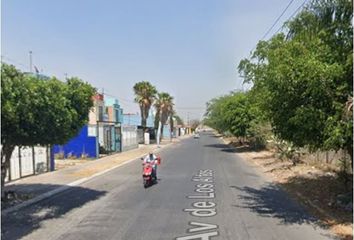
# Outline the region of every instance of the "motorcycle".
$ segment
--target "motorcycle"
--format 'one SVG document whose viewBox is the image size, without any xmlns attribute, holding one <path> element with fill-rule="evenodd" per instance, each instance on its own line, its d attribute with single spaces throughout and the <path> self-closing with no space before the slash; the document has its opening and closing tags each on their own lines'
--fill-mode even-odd
<svg viewBox="0 0 354 240">
<path fill-rule="evenodd" d="M 152 185 L 157 181 L 156 176 L 156 174 L 153 174 L 154 169 L 153 168 L 154 164 L 158 164 L 158 166 L 161 162 L 161 158 L 159 157 L 155 160 L 156 162 L 145 163 L 141 164 L 143 165 L 143 182 L 144 188 L 146 188 Z M 144 160 L 142 157 L 141 160 Z"/>
</svg>

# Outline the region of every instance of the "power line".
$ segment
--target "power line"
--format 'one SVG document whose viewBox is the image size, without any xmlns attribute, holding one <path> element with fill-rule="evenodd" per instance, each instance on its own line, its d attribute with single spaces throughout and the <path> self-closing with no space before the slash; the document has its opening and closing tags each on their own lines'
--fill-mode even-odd
<svg viewBox="0 0 354 240">
<path fill-rule="evenodd" d="M 105 92 L 103 94 L 108 96 L 116 98 L 120 101 L 128 103 L 135 106 L 137 105 L 137 103 L 131 100 L 125 99 L 117 96 L 110 93 L 107 93 L 106 89 Z M 205 110 L 205 107 L 175 107 L 176 110 L 186 110 L 186 111 L 188 110 L 192 111 Z"/>
<path fill-rule="evenodd" d="M 29 67 L 24 64 L 12 59 L 13 58 L 10 58 L 4 55 L 1 55 L 1 58 L 13 63 L 14 64 L 20 65 L 21 66 L 25 68 L 27 68 Z"/>
<path fill-rule="evenodd" d="M 191 115 L 195 117 L 198 116 L 199 118 L 200 115 L 204 115 L 203 114 L 188 112 L 179 112 L 183 114 L 180 115 L 189 115 L 190 116 Z"/>
<path fill-rule="evenodd" d="M 290 15 L 291 16 L 287 18 L 282 25 L 273 35 L 277 34 L 282 28 L 283 30 L 284 24 L 284 23 L 288 21 L 294 17 L 295 15 L 296 14 L 302 9 L 307 2 L 309 0 L 304 0 L 304 2 Z M 294 0 L 290 1 L 288 5 L 284 10 L 280 16 L 278 17 L 280 20 L 280 18 L 293 1 Z M 275 26 L 272 26 L 266 33 L 261 40 L 265 39 L 264 38 L 273 27 Z M 256 47 L 255 45 L 250 52 L 251 53 L 256 49 L 257 45 L 256 43 Z M 275 25 L 277 21 L 279 20 L 277 19 L 275 23 L 275 24 L 272 24 Z"/>
<path fill-rule="evenodd" d="M 181 109 L 184 110 L 182 109 L 189 110 L 202 110 L 206 108 L 204 107 L 174 107 L 177 109 Z"/>
<path fill-rule="evenodd" d="M 31 51 L 29 51 L 29 65 L 23 64 L 23 63 L 13 59 L 7 56 L 3 55 L 1 55 L 1 62 L 8 62 L 14 65 L 18 68 L 18 66 L 21 66 L 25 69 L 21 69 L 21 71 L 25 72 L 29 72 L 28 71 L 32 73 L 32 66 L 36 68 L 39 66 L 35 64 L 33 64 L 32 60 L 32 56 L 33 52 Z M 41 72 L 39 73 L 43 74 L 43 68 L 40 68 L 40 72 L 39 70 L 38 73 Z M 5 59 L 5 61 L 2 60 Z M 67 75 L 66 72 L 65 75 Z"/>
<path fill-rule="evenodd" d="M 286 21 L 287 21 L 293 18 L 304 6 L 307 2 L 309 0 L 305 0 L 293 13 Z M 283 24 L 274 34 L 277 34 L 284 26 Z"/>
<path fill-rule="evenodd" d="M 108 96 L 118 99 L 121 102 L 125 104 L 128 104 L 132 106 L 137 106 L 137 104 L 135 101 L 131 100 L 116 96 L 116 95 L 109 93 L 105 90 L 102 94 Z M 1 55 L 1 58 L 13 63 L 17 65 L 19 65 L 27 69 L 29 67 L 24 64 L 15 60 L 4 55 Z M 182 109 L 193 111 L 202 110 L 206 109 L 202 107 L 175 107 L 176 110 L 184 110 Z M 67 73 L 64 73 L 65 77 L 66 79 L 67 77 Z"/>
<path fill-rule="evenodd" d="M 133 101 L 128 100 L 120 97 L 118 97 L 112 94 L 108 93 L 105 91 L 106 92 L 102 93 L 104 95 L 115 98 L 122 102 L 123 102 L 136 106 L 137 103 Z"/>
<path fill-rule="evenodd" d="M 264 39 L 273 28 L 278 22 L 282 16 L 283 16 L 286 11 L 290 6 L 293 2 L 295 0 L 291 0 L 286 7 L 282 12 L 280 15 L 273 24 L 263 36 L 261 39 L 262 40 Z"/>
</svg>

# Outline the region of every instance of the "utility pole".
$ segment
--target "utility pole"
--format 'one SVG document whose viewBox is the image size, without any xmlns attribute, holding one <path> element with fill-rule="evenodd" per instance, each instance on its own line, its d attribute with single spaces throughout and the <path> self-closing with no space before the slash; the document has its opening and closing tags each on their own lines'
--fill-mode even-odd
<svg viewBox="0 0 354 240">
<path fill-rule="evenodd" d="M 162 113 L 160 112 L 158 127 L 157 134 L 157 147 L 160 148 L 160 143 L 161 133 L 162 123 L 161 121 Z"/>
<path fill-rule="evenodd" d="M 189 135 L 190 131 L 190 127 L 189 116 L 189 112 L 187 112 L 187 125 L 188 129 L 187 127 L 188 131 L 187 129 Z"/>
<path fill-rule="evenodd" d="M 160 119 L 158 126 L 157 135 L 157 147 L 160 148 L 160 142 L 161 134 L 161 130 L 162 124 Z"/>
<path fill-rule="evenodd" d="M 32 69 L 32 52 L 30 49 L 29 54 L 29 58 L 30 70 L 31 74 L 33 72 Z"/>
</svg>

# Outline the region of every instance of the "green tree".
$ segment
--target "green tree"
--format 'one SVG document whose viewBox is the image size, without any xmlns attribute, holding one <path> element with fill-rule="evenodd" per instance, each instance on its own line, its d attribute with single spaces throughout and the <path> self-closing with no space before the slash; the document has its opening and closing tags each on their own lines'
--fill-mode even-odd
<svg viewBox="0 0 354 240">
<path fill-rule="evenodd" d="M 251 109 L 251 105 L 247 93 L 239 92 L 234 92 L 229 94 L 213 100 L 209 103 L 207 109 L 207 113 L 206 124 L 222 132 L 228 132 L 235 136 L 246 139 L 245 138 L 249 135 L 249 131 L 251 126 L 251 122 L 256 118 L 252 113 Z"/>
<path fill-rule="evenodd" d="M 2 64 L 1 75 L 1 84 L 2 88 L 1 95 L 1 142 L 2 146 L 1 151 L 1 185 L 3 190 L 4 180 L 9 166 L 11 155 L 15 147 L 23 137 L 28 137 L 28 134 L 25 129 L 21 129 L 20 125 L 23 117 L 19 117 L 20 110 L 27 115 L 26 118 L 29 123 L 32 119 L 28 117 L 29 111 L 24 111 L 26 108 L 26 102 L 30 102 L 29 96 L 23 93 L 28 89 L 23 79 L 23 74 L 14 67 L 6 64 Z M 3 192 L 2 190 L 1 196 L 3 197 Z"/>
<path fill-rule="evenodd" d="M 224 112 L 223 116 L 224 120 L 227 124 L 229 126 L 229 130 L 233 135 L 238 137 L 245 138 L 247 135 L 250 127 L 250 123 L 253 118 L 250 113 L 250 106 L 246 94 L 241 92 L 237 92 L 239 93 L 234 93 L 230 95 L 225 101 L 223 105 L 223 112 Z"/>
<path fill-rule="evenodd" d="M 245 81 L 253 83 L 253 90 L 261 97 L 259 105 L 271 122 L 273 130 L 278 137 L 292 143 L 298 147 L 308 146 L 312 149 L 346 149 L 353 160 L 352 151 L 352 119 L 346 113 L 346 105 L 348 98 L 352 97 L 352 24 L 352 1 L 340 0 L 331 1 L 327 0 L 314 1 L 295 18 L 286 24 L 287 34 L 280 33 L 274 36 L 268 41 L 260 41 L 251 58 L 242 60 L 239 65 L 239 70 Z"/>
<path fill-rule="evenodd" d="M 146 128 L 146 124 L 150 109 L 156 97 L 157 92 L 156 88 L 149 82 L 147 81 L 143 81 L 135 84 L 133 88 L 135 95 L 135 100 L 139 105 L 141 113 L 141 125 L 145 128 Z"/>
<path fill-rule="evenodd" d="M 43 145 L 64 144 L 71 138 L 75 136 L 87 121 L 89 111 L 92 106 L 92 97 L 96 90 L 88 84 L 76 78 L 69 79 L 66 84 L 54 78 L 47 80 L 41 80 L 33 76 L 24 75 L 14 67 L 6 64 L 2 64 L 1 75 L 2 92 L 1 93 L 1 105 L 2 109 L 1 114 L 2 121 L 1 128 L 1 142 L 2 146 L 1 157 L 2 185 L 3 187 L 10 159 L 15 146 L 33 146 L 38 144 Z"/>
<path fill-rule="evenodd" d="M 223 106 L 225 103 L 229 95 L 225 95 L 220 97 L 211 99 L 207 104 L 207 109 L 205 115 L 204 123 L 220 132 L 223 132 L 228 131 L 230 126 L 227 123 L 224 118 L 224 112 L 225 108 Z"/>
<path fill-rule="evenodd" d="M 239 137 L 241 142 L 247 139 L 251 146 L 255 148 L 260 148 L 265 147 L 265 143 L 271 132 L 271 130 L 265 114 L 262 110 L 258 101 L 262 98 L 253 90 L 246 92 L 232 92 L 219 98 L 215 98 L 208 102 L 207 107 L 207 112 L 203 121 L 205 125 L 207 125 L 217 130 L 222 133 L 231 134 L 234 136 Z"/>
</svg>

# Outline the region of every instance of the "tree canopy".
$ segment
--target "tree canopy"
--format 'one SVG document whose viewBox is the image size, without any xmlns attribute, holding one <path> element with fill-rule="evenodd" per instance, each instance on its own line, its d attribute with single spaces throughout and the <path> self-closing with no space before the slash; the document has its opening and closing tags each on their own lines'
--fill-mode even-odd
<svg viewBox="0 0 354 240">
<path fill-rule="evenodd" d="M 251 123 L 255 118 L 251 110 L 250 103 L 248 97 L 246 93 L 238 92 L 234 92 L 227 95 L 217 98 L 211 100 L 207 105 L 207 111 L 206 115 L 205 124 L 218 130 L 223 132 L 227 131 L 234 135 L 238 137 L 245 137 L 249 135 L 250 131 Z"/>
<path fill-rule="evenodd" d="M 70 78 L 66 82 L 62 82 L 53 77 L 48 80 L 42 80 L 33 76 L 23 74 L 13 66 L 2 63 L 1 74 L 1 83 L 2 87 L 1 98 L 1 117 L 2 121 L 1 128 L 1 139 L 2 149 L 1 153 L 3 182 L 11 155 L 15 146 L 25 146 L 44 145 L 63 144 L 76 135 L 88 120 L 88 113 L 93 105 L 92 98 L 96 91 L 90 84 L 82 82 L 79 78 Z"/>
<path fill-rule="evenodd" d="M 263 101 L 260 105 L 267 114 L 272 125 L 274 133 L 283 139 L 291 142 L 300 147 L 307 146 L 313 149 L 345 149 L 352 155 L 352 118 L 345 118 L 345 111 L 348 99 L 352 99 L 352 34 L 352 2 L 343 0 L 323 1 L 314 1 L 310 4 L 292 20 L 286 23 L 287 34 L 281 33 L 277 34 L 267 41 L 260 41 L 256 49 L 250 58 L 242 60 L 239 65 L 239 70 L 245 81 L 253 83 L 253 89 Z"/>
<path fill-rule="evenodd" d="M 279 139 L 284 140 L 295 147 L 307 147 L 311 150 L 334 150 L 345 149 L 353 157 L 353 120 L 352 116 L 353 86 L 353 30 L 352 26 L 353 12 L 353 1 L 341 0 L 313 0 L 294 18 L 285 23 L 283 31 L 264 41 L 259 41 L 255 50 L 250 57 L 241 60 L 238 66 L 239 72 L 245 83 L 250 83 L 253 87 L 246 93 L 233 93 L 213 99 L 207 103 L 206 124 L 222 132 L 228 132 L 236 136 L 250 136 L 255 138 L 269 129 Z"/>
<path fill-rule="evenodd" d="M 136 83 L 133 87 L 133 88 L 135 95 L 135 100 L 139 105 L 139 106 L 141 113 L 141 125 L 146 128 L 146 123 L 147 119 L 149 116 L 149 111 L 155 100 L 157 92 L 156 87 L 151 84 L 150 82 L 146 81 Z"/>
</svg>

